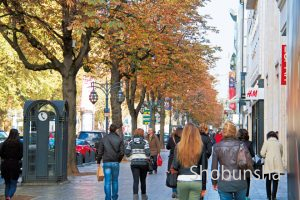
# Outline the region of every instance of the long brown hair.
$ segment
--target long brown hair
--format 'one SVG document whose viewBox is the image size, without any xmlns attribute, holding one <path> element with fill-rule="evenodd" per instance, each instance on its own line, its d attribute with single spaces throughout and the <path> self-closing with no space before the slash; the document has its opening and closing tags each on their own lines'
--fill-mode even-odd
<svg viewBox="0 0 300 200">
<path fill-rule="evenodd" d="M 183 130 L 181 140 L 178 144 L 177 151 L 177 157 L 180 163 L 183 167 L 190 167 L 198 163 L 200 156 L 202 152 L 203 145 L 199 131 L 197 127 L 191 123 L 187 123 L 189 124 L 186 124 Z"/>
</svg>

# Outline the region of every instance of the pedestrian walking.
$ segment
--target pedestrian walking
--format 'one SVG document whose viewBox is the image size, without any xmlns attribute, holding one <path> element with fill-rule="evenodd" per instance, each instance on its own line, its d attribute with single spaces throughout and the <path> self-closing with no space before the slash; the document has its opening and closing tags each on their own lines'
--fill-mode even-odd
<svg viewBox="0 0 300 200">
<path fill-rule="evenodd" d="M 278 141 L 278 135 L 275 131 L 270 131 L 267 135 L 267 141 L 265 141 L 262 148 L 260 153 L 263 158 L 265 158 L 264 166 L 263 171 L 266 181 L 266 188 L 267 198 L 270 200 L 275 200 L 276 198 L 280 174 L 284 174 L 284 169 L 282 160 L 283 152 L 283 148 L 282 144 Z"/>
<path fill-rule="evenodd" d="M 173 162 L 171 170 L 172 173 L 178 172 L 177 183 L 177 187 L 179 200 L 199 200 L 201 196 L 204 196 L 206 192 L 206 173 L 203 171 L 206 170 L 205 163 L 206 157 L 205 148 L 202 142 L 201 137 L 199 131 L 197 127 L 191 123 L 188 123 L 183 130 L 181 139 L 176 148 Z"/>
<path fill-rule="evenodd" d="M 247 130 L 245 129 L 239 129 L 238 134 L 238 138 L 241 142 L 245 143 L 244 144 L 248 149 L 252 158 L 256 156 L 255 155 L 253 148 L 252 143 L 253 142 L 249 141 L 249 134 Z M 250 186 L 251 174 L 250 173 L 246 173 L 247 189 L 246 196 L 246 200 L 250 200 L 249 195 L 250 190 Z"/>
<path fill-rule="evenodd" d="M 97 158 L 97 162 L 98 166 L 99 167 L 101 160 L 103 160 L 104 182 L 105 200 L 117 200 L 118 198 L 118 184 L 119 168 L 119 164 L 121 161 L 124 155 L 124 145 L 123 141 L 120 137 L 116 132 L 118 128 L 116 125 L 112 124 L 110 126 L 110 131 L 108 135 L 104 136 L 104 138 L 100 141 L 99 146 Z"/>
<path fill-rule="evenodd" d="M 208 131 L 208 127 L 205 123 L 201 123 L 203 124 L 200 124 L 199 130 L 203 144 L 205 148 L 203 148 L 207 151 L 205 151 L 206 155 L 205 166 L 207 169 L 208 165 L 208 160 L 210 157 L 212 153 L 212 143 L 208 134 L 209 134 Z M 203 200 L 203 197 L 201 197 L 200 200 Z"/>
<path fill-rule="evenodd" d="M 153 171 L 149 171 L 149 174 L 152 174 L 154 170 L 155 175 L 156 173 L 157 175 L 157 158 L 160 153 L 160 143 L 158 138 L 155 134 L 152 128 L 149 128 L 148 130 L 148 134 L 147 139 L 149 143 L 151 158 L 153 166 Z"/>
<path fill-rule="evenodd" d="M 247 182 L 244 173 L 241 173 L 241 169 L 239 168 L 237 160 L 240 149 L 240 145 L 244 144 L 237 139 L 237 134 L 236 127 L 233 123 L 228 121 L 224 124 L 223 133 L 223 140 L 218 143 L 214 145 L 212 160 L 212 168 L 211 166 L 212 174 L 212 179 L 213 189 L 218 191 L 221 200 L 232 200 L 233 198 L 236 200 L 245 200 L 246 196 L 247 188 Z M 247 148 L 244 149 L 247 164 L 253 164 L 251 158 L 250 154 Z M 219 168 L 219 173 L 217 172 Z"/>
<path fill-rule="evenodd" d="M 1 167 L 1 175 L 5 182 L 5 198 L 6 200 L 10 200 L 14 195 L 16 191 L 18 179 L 21 172 L 21 168 L 20 161 L 22 159 L 23 155 L 23 149 L 21 141 L 20 143 L 19 133 L 17 129 L 11 129 L 8 137 L 3 143 L 1 147 L 0 154 L 1 157 L 3 161 L 2 160 Z"/>
<path fill-rule="evenodd" d="M 203 144 L 205 146 L 206 152 L 206 156 L 207 160 L 209 159 L 212 153 L 212 143 L 209 136 L 208 130 L 208 126 L 204 123 L 202 123 L 199 128 L 200 133 Z"/>
<path fill-rule="evenodd" d="M 171 151 L 169 152 L 168 167 L 168 171 L 170 171 L 172 163 L 174 158 L 174 154 L 176 145 L 180 142 L 180 139 L 182 135 L 183 128 L 178 126 L 171 136 L 168 141 L 166 148 Z M 177 198 L 177 188 L 172 188 L 172 198 Z"/>
<path fill-rule="evenodd" d="M 129 143 L 125 150 L 125 154 L 128 158 L 130 155 L 131 163 L 131 169 L 133 177 L 133 200 L 137 200 L 139 199 L 138 192 L 139 181 L 140 179 L 141 185 L 142 200 L 147 200 L 148 198 L 146 192 L 146 179 L 149 166 L 149 162 L 150 152 L 149 145 L 148 141 L 144 139 L 144 130 L 139 128 L 140 129 L 138 129 L 134 131 L 132 140 Z"/>
</svg>

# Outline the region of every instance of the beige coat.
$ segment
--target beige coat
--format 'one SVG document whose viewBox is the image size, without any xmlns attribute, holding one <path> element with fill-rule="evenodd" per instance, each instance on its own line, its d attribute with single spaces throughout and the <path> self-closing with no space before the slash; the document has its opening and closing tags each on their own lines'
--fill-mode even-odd
<svg viewBox="0 0 300 200">
<path fill-rule="evenodd" d="M 264 174 L 275 173 L 279 173 L 283 174 L 284 173 L 283 160 L 282 162 L 283 151 L 283 147 L 282 145 L 276 138 L 272 137 L 265 141 L 264 143 L 260 153 L 261 153 L 261 156 L 265 158 L 264 167 Z"/>
</svg>

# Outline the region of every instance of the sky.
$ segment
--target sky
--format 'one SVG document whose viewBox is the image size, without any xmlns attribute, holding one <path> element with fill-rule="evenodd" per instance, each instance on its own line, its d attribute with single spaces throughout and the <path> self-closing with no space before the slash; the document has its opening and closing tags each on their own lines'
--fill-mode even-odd
<svg viewBox="0 0 300 200">
<path fill-rule="evenodd" d="M 230 16 L 230 9 L 236 10 L 238 5 L 239 0 L 211 0 L 211 2 L 208 2 L 207 5 L 199 10 L 200 14 L 208 14 L 213 19 L 209 20 L 209 25 L 214 26 L 219 30 L 218 34 L 213 33 L 209 33 L 207 37 L 210 41 L 212 45 L 220 46 L 223 50 L 215 55 L 220 58 L 217 62 L 215 67 L 210 72 L 216 77 L 217 83 L 215 87 L 218 92 L 218 99 L 228 98 L 228 75 L 230 68 L 230 61 L 231 55 L 233 51 L 234 35 L 234 23 Z"/>
</svg>

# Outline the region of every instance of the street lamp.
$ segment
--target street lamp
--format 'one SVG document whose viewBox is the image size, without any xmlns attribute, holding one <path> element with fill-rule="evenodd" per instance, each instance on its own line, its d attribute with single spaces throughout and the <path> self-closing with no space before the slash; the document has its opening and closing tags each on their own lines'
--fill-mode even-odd
<svg viewBox="0 0 300 200">
<path fill-rule="evenodd" d="M 120 105 L 123 101 L 124 103 L 125 97 L 122 90 L 122 82 L 118 82 L 114 83 L 111 87 L 108 83 L 107 78 L 105 84 L 101 84 L 94 81 L 92 82 L 91 83 L 92 90 L 89 96 L 89 99 L 92 104 L 95 104 L 98 100 L 98 95 L 96 91 L 95 90 L 96 88 L 101 90 L 105 95 L 105 107 L 104 111 L 106 122 L 106 134 L 108 133 L 109 119 L 109 114 L 110 112 L 108 102 L 111 89 L 112 90 L 118 89 L 119 87 L 118 96 L 118 103 L 120 103 Z"/>
</svg>

